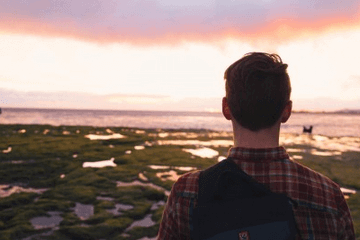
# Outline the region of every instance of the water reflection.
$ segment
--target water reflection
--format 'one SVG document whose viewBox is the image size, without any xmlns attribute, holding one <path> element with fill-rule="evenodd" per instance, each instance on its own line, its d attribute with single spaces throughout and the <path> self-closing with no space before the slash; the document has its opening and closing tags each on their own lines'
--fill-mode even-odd
<svg viewBox="0 0 360 240">
<path fill-rule="evenodd" d="M 353 151 L 360 152 L 360 139 L 357 137 L 329 137 L 318 135 L 301 134 L 285 133 L 280 134 L 280 144 L 286 146 L 297 145 L 295 144 L 304 145 L 310 145 L 316 148 L 326 150 L 331 152 L 332 151 L 340 152 Z M 191 145 L 209 147 L 213 146 L 216 147 L 231 147 L 233 144 L 233 140 L 216 140 L 202 141 L 193 139 L 195 140 L 158 140 L 156 143 L 159 145 L 177 145 L 182 146 Z M 162 137 L 173 136 L 169 133 L 163 133 Z"/>
<path fill-rule="evenodd" d="M 318 151 L 314 149 L 313 148 L 310 152 L 311 154 L 319 156 L 329 156 L 340 155 L 343 153 L 339 151 Z"/>
<path fill-rule="evenodd" d="M 145 146 L 134 146 L 134 149 L 137 150 L 144 150 L 145 148 Z"/>
<path fill-rule="evenodd" d="M 125 210 L 123 211 L 129 210 L 134 208 L 134 206 L 125 204 L 117 203 L 115 204 L 115 208 L 110 209 L 106 209 L 107 212 L 112 213 L 112 214 L 117 216 L 122 214 L 120 210 Z M 107 197 L 99 196 L 95 198 L 98 200 L 108 201 L 110 202 L 114 201 L 114 198 L 110 197 Z"/>
<path fill-rule="evenodd" d="M 74 210 L 75 214 L 82 220 L 86 220 L 87 219 L 93 215 L 94 215 L 94 206 L 90 204 L 82 204 L 77 202 L 75 207 Z"/>
<path fill-rule="evenodd" d="M 162 200 L 158 202 L 153 204 L 151 208 L 151 210 L 156 210 L 161 206 L 165 205 L 165 201 L 162 201 Z"/>
<path fill-rule="evenodd" d="M 145 173 L 139 173 L 138 176 L 139 179 L 146 182 L 148 181 L 148 178 L 143 174 Z"/>
<path fill-rule="evenodd" d="M 183 146 L 186 145 L 205 146 L 224 147 L 229 147 L 233 145 L 233 140 L 211 140 L 207 141 L 193 140 L 158 140 L 157 143 L 159 145 L 179 145 Z"/>
<path fill-rule="evenodd" d="M 12 147 L 10 145 L 7 149 L 1 150 L 3 151 L 1 152 L 6 154 L 11 152 L 12 151 Z"/>
<path fill-rule="evenodd" d="M 125 232 L 130 230 L 135 227 L 150 227 L 155 225 L 155 223 L 156 222 L 152 221 L 151 216 L 153 215 L 149 214 L 147 215 L 142 219 L 137 221 L 134 221 L 125 231 Z"/>
<path fill-rule="evenodd" d="M 164 138 L 170 138 L 168 137 L 175 138 L 180 138 L 195 139 L 201 137 L 207 137 L 211 138 L 222 137 L 232 137 L 232 133 L 231 132 L 227 132 L 221 131 L 223 132 L 209 132 L 203 133 L 205 132 L 200 133 L 196 132 L 161 132 L 156 135 L 157 134 L 149 134 L 149 136 Z"/>
<path fill-rule="evenodd" d="M 59 216 L 62 213 L 60 212 L 54 211 L 50 211 L 47 213 L 51 216 L 45 216 L 37 217 L 30 219 L 30 221 L 35 229 L 49 228 L 53 228 L 59 225 L 63 218 Z"/>
<path fill-rule="evenodd" d="M 88 168 L 86 167 L 95 168 L 99 168 L 110 167 L 114 167 L 118 166 L 114 163 L 115 158 L 111 158 L 110 160 L 105 160 L 93 162 L 84 162 L 83 164 L 83 168 Z"/>
<path fill-rule="evenodd" d="M 340 189 L 344 195 L 345 199 L 349 199 L 351 195 L 356 194 L 356 190 L 348 189 L 344 188 L 340 188 Z"/>
<path fill-rule="evenodd" d="M 345 188 L 340 188 L 344 195 L 345 194 L 356 194 L 356 190 L 349 189 Z"/>
<path fill-rule="evenodd" d="M 162 138 L 173 137 L 177 137 L 177 138 L 181 137 L 188 138 L 192 138 L 194 139 L 199 137 L 199 134 L 198 133 L 190 132 L 175 132 L 171 133 L 165 132 L 160 132 L 162 133 L 158 133 L 158 137 Z"/>
<path fill-rule="evenodd" d="M 38 189 L 30 188 L 25 188 L 18 186 L 4 185 L 0 185 L 0 198 L 8 197 L 9 196 L 15 193 L 25 192 L 29 193 L 31 192 L 40 194 L 48 190 L 47 188 Z"/>
<path fill-rule="evenodd" d="M 122 187 L 135 186 L 139 186 L 150 187 L 160 191 L 164 192 L 165 195 L 168 196 L 170 195 L 170 191 L 168 191 L 165 189 L 152 183 L 143 183 L 137 180 L 136 180 L 132 182 L 125 182 L 117 181 L 117 187 Z"/>
<path fill-rule="evenodd" d="M 192 171 L 198 169 L 195 167 L 188 167 L 176 166 L 172 167 L 163 165 L 148 165 L 149 168 L 156 170 L 160 170 L 169 169 L 171 168 L 176 169 L 182 171 Z"/>
<path fill-rule="evenodd" d="M 114 201 L 114 198 L 110 197 L 97 196 L 96 199 L 96 200 L 109 201 Z"/>
<path fill-rule="evenodd" d="M 118 133 L 114 133 L 114 134 L 109 135 L 105 135 L 89 134 L 84 136 L 85 138 L 89 138 L 91 140 L 101 140 L 118 139 L 125 138 L 127 137 Z"/>
<path fill-rule="evenodd" d="M 165 169 L 169 169 L 170 167 L 170 166 L 156 165 L 148 165 L 148 167 L 150 167 L 152 169 L 156 170 Z"/>
<path fill-rule="evenodd" d="M 191 153 L 193 155 L 198 156 L 202 158 L 211 158 L 215 157 L 219 155 L 219 152 L 210 148 L 202 147 L 204 148 L 192 149 L 183 149 L 183 151 Z"/>
<path fill-rule="evenodd" d="M 179 179 L 181 175 L 178 175 L 176 171 L 172 170 L 166 172 L 162 172 L 156 173 L 157 174 L 155 175 L 163 181 L 168 181 L 166 180 L 174 181 L 174 182 L 178 180 Z"/>
<path fill-rule="evenodd" d="M 107 212 L 111 213 L 116 216 L 123 214 L 119 211 L 121 210 L 125 210 L 123 211 L 129 210 L 135 208 L 131 205 L 129 205 L 117 203 L 116 205 L 115 203 L 115 208 L 111 209 L 106 209 Z"/>
<path fill-rule="evenodd" d="M 301 145 L 309 145 L 315 148 L 330 152 L 337 154 L 341 152 L 353 151 L 360 152 L 360 139 L 356 137 L 329 137 L 317 135 L 301 134 L 300 135 L 287 133 L 289 134 L 280 134 L 280 145 L 290 146 L 298 144 Z"/>
<path fill-rule="evenodd" d="M 286 150 L 289 154 L 290 152 L 292 153 L 296 152 L 295 153 L 305 152 L 305 150 L 303 149 L 290 148 L 286 148 Z"/>
</svg>

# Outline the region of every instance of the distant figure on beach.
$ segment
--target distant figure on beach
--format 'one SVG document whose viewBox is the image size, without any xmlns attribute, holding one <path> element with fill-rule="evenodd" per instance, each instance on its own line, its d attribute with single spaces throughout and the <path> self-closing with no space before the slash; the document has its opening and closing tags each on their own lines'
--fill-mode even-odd
<svg viewBox="0 0 360 240">
<path fill-rule="evenodd" d="M 303 133 L 310 133 L 311 135 L 313 127 L 312 125 L 308 128 L 307 129 L 304 125 L 303 128 Z"/>
<path fill-rule="evenodd" d="M 222 99 L 222 110 L 224 117 L 232 123 L 234 144 L 228 151 L 228 160 L 232 161 L 241 169 L 255 180 L 273 192 L 284 194 L 295 202 L 292 207 L 297 228 L 296 239 L 355 239 L 354 228 L 349 209 L 338 184 L 318 173 L 290 159 L 285 149 L 279 145 L 280 125 L 288 120 L 291 114 L 292 103 L 290 99 L 291 87 L 286 65 L 278 55 L 258 52 L 254 52 L 245 55 L 227 68 L 224 75 L 225 81 L 226 96 Z M 191 239 L 191 235 L 196 226 L 192 225 L 195 220 L 192 215 L 198 204 L 199 184 L 199 176 L 204 171 L 196 171 L 182 175 L 173 186 L 165 207 L 157 239 Z M 250 239 L 246 233 L 240 232 L 237 239 Z M 239 219 L 246 219 L 251 216 L 240 216 Z M 210 167 L 216 168 L 221 162 Z"/>
</svg>

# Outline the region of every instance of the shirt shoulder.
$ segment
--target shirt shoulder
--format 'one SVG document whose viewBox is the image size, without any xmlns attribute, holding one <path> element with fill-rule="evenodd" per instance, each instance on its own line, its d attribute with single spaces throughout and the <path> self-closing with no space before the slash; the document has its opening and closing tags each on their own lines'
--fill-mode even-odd
<svg viewBox="0 0 360 240">
<path fill-rule="evenodd" d="M 183 175 L 178 179 L 174 185 L 173 184 L 172 191 L 179 197 L 197 197 L 198 192 L 199 188 L 198 183 L 199 181 L 200 171 L 196 171 L 194 172 L 190 172 Z"/>
<path fill-rule="evenodd" d="M 289 173 L 293 180 L 289 179 L 289 180 L 294 182 L 293 186 L 296 190 L 297 197 L 301 202 L 301 200 L 309 203 L 313 203 L 317 205 L 322 208 L 323 207 L 329 208 L 336 211 L 338 210 L 338 200 L 344 197 L 338 184 L 322 174 L 311 169 L 299 163 L 295 162 L 291 160 L 287 160 L 290 164 L 289 169 Z"/>
<path fill-rule="evenodd" d="M 296 172 L 296 176 L 301 179 L 306 181 L 303 183 L 309 184 L 314 187 L 320 187 L 329 191 L 333 191 L 339 194 L 340 190 L 340 189 L 339 185 L 332 180 L 326 176 L 316 171 L 297 162 L 295 162 L 291 160 L 287 160 L 292 166 L 292 167 Z"/>
</svg>

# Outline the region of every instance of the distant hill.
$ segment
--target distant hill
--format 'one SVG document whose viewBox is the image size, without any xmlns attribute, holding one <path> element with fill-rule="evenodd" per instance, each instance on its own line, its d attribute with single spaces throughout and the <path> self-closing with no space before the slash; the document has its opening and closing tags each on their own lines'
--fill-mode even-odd
<svg viewBox="0 0 360 240">
<path fill-rule="evenodd" d="M 336 111 L 333 113 L 339 113 L 354 114 L 360 114 L 360 109 L 344 109 L 342 110 Z"/>
<path fill-rule="evenodd" d="M 343 110 L 332 111 L 328 111 L 312 110 L 294 110 L 291 112 L 296 113 L 326 113 L 343 114 L 360 114 L 360 109 L 341 109 Z"/>
</svg>

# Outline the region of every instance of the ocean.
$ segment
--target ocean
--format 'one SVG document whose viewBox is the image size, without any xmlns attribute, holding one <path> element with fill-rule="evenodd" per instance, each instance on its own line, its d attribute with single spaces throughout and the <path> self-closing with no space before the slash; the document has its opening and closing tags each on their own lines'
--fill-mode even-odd
<svg viewBox="0 0 360 240">
<path fill-rule="evenodd" d="M 137 111 L 105 110 L 82 110 L 60 109 L 41 109 L 19 108 L 2 108 L 2 112 L 0 116 L 0 124 L 47 124 L 56 126 L 63 125 L 76 125 L 110 127 L 112 126 L 123 127 L 146 128 L 179 129 L 206 129 L 220 131 L 232 131 L 230 122 L 226 120 L 221 113 L 201 112 Z M 360 137 L 360 114 L 336 113 L 293 113 L 288 122 L 281 127 L 281 133 L 302 133 L 303 127 L 313 125 L 313 134 L 322 135 L 330 137 L 340 137 L 347 136 Z"/>
</svg>

